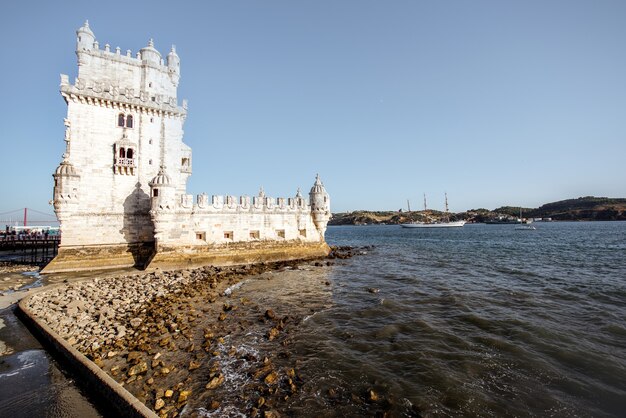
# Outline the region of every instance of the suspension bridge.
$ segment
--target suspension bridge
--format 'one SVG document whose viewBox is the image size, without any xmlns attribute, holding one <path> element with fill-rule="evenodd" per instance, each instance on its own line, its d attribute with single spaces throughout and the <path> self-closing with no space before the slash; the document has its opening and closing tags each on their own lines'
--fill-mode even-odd
<svg viewBox="0 0 626 418">
<path fill-rule="evenodd" d="M 15 226 L 19 226 L 26 227 L 30 226 L 34 227 L 39 226 L 51 226 L 55 227 L 59 226 L 59 222 L 55 214 L 28 208 L 17 209 L 0 213 L 0 225 L 4 225 L 8 227 Z"/>
<path fill-rule="evenodd" d="M 0 262 L 11 262 L 44 265 L 57 254 L 60 238 L 58 234 L 49 235 L 50 227 L 58 229 L 59 223 L 56 215 L 28 208 L 22 208 L 0 213 L 0 226 L 5 225 L 4 230 L 0 229 Z"/>
</svg>

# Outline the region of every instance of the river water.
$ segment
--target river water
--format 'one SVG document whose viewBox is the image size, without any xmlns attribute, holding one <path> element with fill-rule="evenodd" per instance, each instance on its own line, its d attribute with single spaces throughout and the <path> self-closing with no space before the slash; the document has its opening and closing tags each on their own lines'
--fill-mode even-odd
<svg viewBox="0 0 626 418">
<path fill-rule="evenodd" d="M 329 227 L 326 240 L 333 245 L 376 246 L 364 254 L 318 270 L 276 272 L 271 280 L 248 280 L 232 291 L 233 298 L 246 298 L 304 318 L 291 332 L 289 367 L 295 361 L 303 382 L 300 392 L 278 409 L 294 416 L 359 416 L 389 413 L 393 416 L 625 416 L 626 404 L 626 222 L 562 223 L 539 223 L 534 231 L 515 231 L 513 225 L 472 225 L 449 229 L 403 229 L 397 226 Z M 222 408 L 211 412 L 199 405 L 189 405 L 192 410 L 207 416 L 237 416 L 247 409 L 225 401 Z M 262 348 L 253 328 L 227 340 L 227 345 Z M 232 372 L 224 389 L 237 393 L 237 382 L 246 376 Z"/>
<path fill-rule="evenodd" d="M 233 348 L 257 358 L 270 357 L 277 367 L 296 369 L 298 391 L 272 407 L 283 416 L 323 417 L 342 416 L 498 416 L 625 416 L 626 404 L 626 222 L 538 223 L 535 231 L 515 231 L 513 225 L 471 225 L 450 229 L 403 229 L 397 226 L 329 227 L 326 240 L 332 245 L 374 246 L 361 255 L 323 267 L 304 264 L 301 268 L 269 272 L 243 281 L 228 291 L 233 302 L 248 301 L 237 310 L 242 326 L 225 337 L 220 354 L 206 361 L 219 361 L 226 382 L 214 392 L 206 393 L 203 381 L 193 388 L 194 395 L 181 415 L 214 417 L 245 416 L 258 402 L 258 395 L 242 394 L 254 378 L 241 360 L 228 354 Z M 83 398 L 61 392 L 67 381 L 37 346 L 17 347 L 13 338 L 16 354 L 2 359 L 5 369 L 0 372 L 0 415 L 23 410 L 29 399 L 43 399 L 43 404 L 30 410 L 40 412 L 56 406 L 86 416 L 96 414 Z M 267 307 L 289 317 L 288 337 L 279 346 L 266 340 L 267 325 L 257 320 Z M 19 377 L 40 368 L 51 383 L 38 389 L 38 384 L 20 386 L 25 393 L 17 396 Z M 219 399 L 219 408 L 210 407 L 209 399 Z M 5 310 L 4 322 L 13 320 Z M 30 366 L 19 373 L 8 372 Z M 248 313 L 246 306 L 258 307 Z"/>
</svg>

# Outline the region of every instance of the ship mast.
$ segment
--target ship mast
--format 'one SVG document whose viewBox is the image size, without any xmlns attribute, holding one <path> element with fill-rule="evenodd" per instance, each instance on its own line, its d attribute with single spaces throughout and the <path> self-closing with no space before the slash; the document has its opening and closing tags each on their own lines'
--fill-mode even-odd
<svg viewBox="0 0 626 418">
<path fill-rule="evenodd" d="M 424 211 L 427 211 L 427 207 L 426 198 L 425 192 L 424 194 Z"/>
</svg>

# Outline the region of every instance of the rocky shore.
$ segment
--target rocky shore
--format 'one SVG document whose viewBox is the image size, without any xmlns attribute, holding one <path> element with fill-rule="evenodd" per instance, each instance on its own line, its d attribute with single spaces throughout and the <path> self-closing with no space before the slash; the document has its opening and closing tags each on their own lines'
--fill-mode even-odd
<svg viewBox="0 0 626 418">
<path fill-rule="evenodd" d="M 288 262 L 224 268 L 210 266 L 196 269 L 91 279 L 61 286 L 36 294 L 28 302 L 28 308 L 63 338 L 84 354 L 161 417 L 172 417 L 183 413 L 191 397 L 209 413 L 220 408 L 220 389 L 226 381 L 225 368 L 234 364 L 250 378 L 240 392 L 241 402 L 249 416 L 277 416 L 281 405 L 297 392 L 302 382 L 296 363 L 288 365 L 289 328 L 302 320 L 280 310 L 229 297 L 231 290 L 243 279 L 276 270 L 322 268 L 333 263 L 330 259 L 305 262 Z M 260 357 L 259 352 L 228 346 L 226 341 L 231 334 L 244 331 L 252 323 L 250 318 L 256 318 L 255 326 L 264 328 L 264 355 Z M 329 258 L 347 258 L 362 251 L 347 247 L 334 248 Z M 330 286 L 329 281 L 318 286 Z"/>
</svg>

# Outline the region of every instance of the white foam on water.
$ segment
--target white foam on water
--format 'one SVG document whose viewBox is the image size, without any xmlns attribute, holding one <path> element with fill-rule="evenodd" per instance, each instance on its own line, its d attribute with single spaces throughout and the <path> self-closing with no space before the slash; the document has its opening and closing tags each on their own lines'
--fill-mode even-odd
<svg viewBox="0 0 626 418">
<path fill-rule="evenodd" d="M 240 288 L 243 284 L 247 282 L 249 280 L 244 280 L 229 287 L 224 291 L 224 295 L 229 296 L 233 293 L 232 292 Z"/>
<path fill-rule="evenodd" d="M 244 418 L 246 418 L 246 414 L 244 413 L 234 406 L 230 405 L 222 406 L 214 410 L 210 411 L 204 408 L 198 408 L 196 411 L 199 416 L 210 418 L 215 417 Z"/>
</svg>

